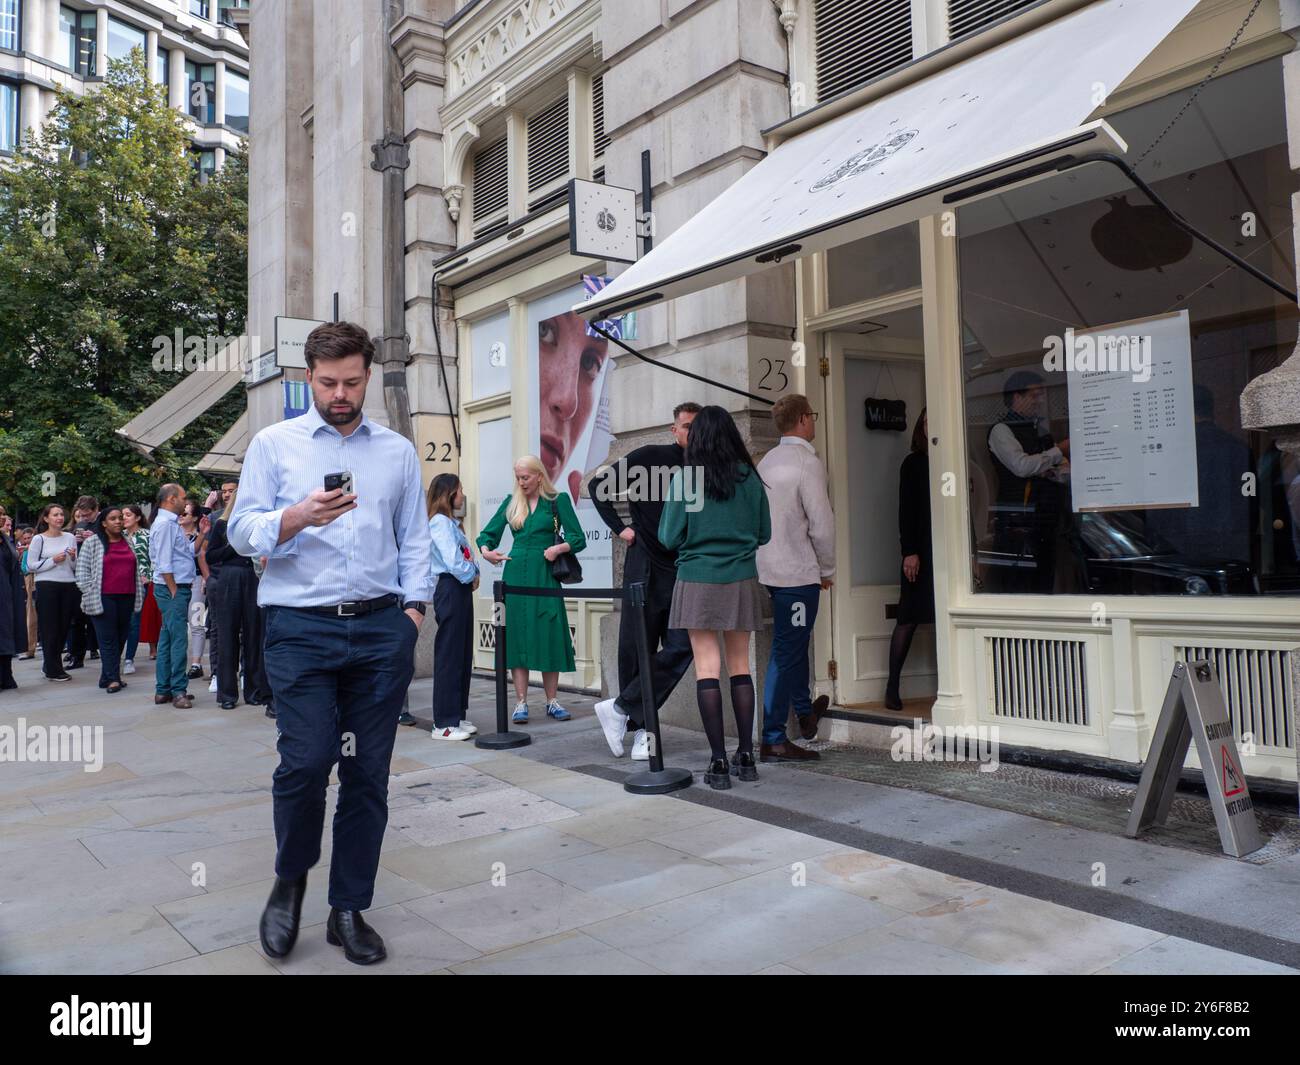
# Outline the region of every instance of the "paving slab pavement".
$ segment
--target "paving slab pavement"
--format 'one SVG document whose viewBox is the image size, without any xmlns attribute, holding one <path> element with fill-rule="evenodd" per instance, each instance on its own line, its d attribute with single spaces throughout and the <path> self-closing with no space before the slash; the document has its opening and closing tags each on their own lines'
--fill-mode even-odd
<svg viewBox="0 0 1300 1065">
<path fill-rule="evenodd" d="M 611 756 L 586 696 L 564 694 L 572 722 L 533 720 L 530 747 L 503 753 L 433 739 L 419 728 L 398 728 L 390 790 L 390 816 L 370 920 L 387 939 L 390 959 L 373 969 L 353 966 L 324 941 L 327 836 L 309 887 L 299 944 L 288 960 L 267 959 L 257 944 L 256 924 L 273 876 L 270 774 L 275 765 L 275 725 L 253 706 L 223 712 L 198 681 L 192 711 L 152 706 L 152 678 L 145 662 L 117 696 L 99 691 L 91 663 L 67 685 L 44 682 L 34 662 L 17 662 L 18 691 L 0 693 L 0 726 L 82 726 L 102 729 L 102 769 L 57 762 L 0 762 L 0 972 L 124 974 L 760 973 L 1291 973 L 1300 967 L 1300 921 L 1291 905 L 1300 874 L 1293 857 L 1253 866 L 933 795 L 776 766 L 760 768 L 760 781 L 717 794 L 697 783 L 707 755 L 700 734 L 672 728 L 663 735 L 669 762 L 696 770 L 697 785 L 671 796 L 631 797 L 620 785 L 631 764 Z M 492 686 L 476 679 L 469 715 L 482 731 L 494 731 Z M 431 681 L 411 686 L 412 712 L 428 721 Z M 1106 864 L 1106 886 L 1092 886 L 1095 862 Z"/>
</svg>

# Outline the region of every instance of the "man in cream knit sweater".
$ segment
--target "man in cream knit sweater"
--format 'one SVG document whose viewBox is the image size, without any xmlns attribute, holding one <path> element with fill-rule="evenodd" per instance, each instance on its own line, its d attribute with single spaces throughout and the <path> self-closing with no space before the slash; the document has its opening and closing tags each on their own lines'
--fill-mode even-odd
<svg viewBox="0 0 1300 1065">
<path fill-rule="evenodd" d="M 808 649 L 822 591 L 831 587 L 835 564 L 834 518 L 828 495 L 826 472 L 813 447 L 817 416 L 804 395 L 790 394 L 775 403 L 772 413 L 782 440 L 758 463 L 758 470 L 767 487 L 771 516 L 771 540 L 758 549 L 756 560 L 760 580 L 772 596 L 774 616 L 773 644 L 765 681 L 763 731 L 760 750 L 761 762 L 817 760 L 820 756 L 787 740 L 788 711 L 793 703 L 803 739 L 815 739 L 819 721 L 830 700 L 824 695 L 810 702 Z"/>
</svg>

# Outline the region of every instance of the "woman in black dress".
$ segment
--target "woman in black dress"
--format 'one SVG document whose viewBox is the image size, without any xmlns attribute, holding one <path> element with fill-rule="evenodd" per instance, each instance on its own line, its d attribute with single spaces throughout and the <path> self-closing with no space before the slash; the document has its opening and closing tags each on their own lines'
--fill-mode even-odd
<svg viewBox="0 0 1300 1065">
<path fill-rule="evenodd" d="M 890 671 L 884 705 L 890 710 L 902 710 L 899 688 L 901 674 L 917 625 L 935 622 L 935 612 L 932 559 L 928 456 L 928 430 L 926 412 L 923 408 L 914 428 L 910 452 L 900 467 L 899 522 L 902 559 L 900 596 L 895 627 L 890 646 Z"/>
</svg>

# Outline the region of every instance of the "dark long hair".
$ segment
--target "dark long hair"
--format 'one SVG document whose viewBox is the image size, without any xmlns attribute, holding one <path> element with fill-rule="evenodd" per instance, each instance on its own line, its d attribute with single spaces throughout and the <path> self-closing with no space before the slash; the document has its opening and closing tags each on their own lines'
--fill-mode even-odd
<svg viewBox="0 0 1300 1065">
<path fill-rule="evenodd" d="M 139 504 L 131 503 L 125 505 L 121 508 L 123 512 L 130 511 L 136 516 L 140 528 L 146 530 L 150 528 L 150 521 L 143 509 Z"/>
<path fill-rule="evenodd" d="M 62 504 L 54 503 L 50 503 L 45 506 L 39 514 L 36 526 L 36 534 L 43 535 L 49 528 L 48 518 L 50 513 L 53 509 L 58 509 L 64 512 L 65 518 L 65 525 L 63 531 L 67 531 L 66 524 L 67 510 Z"/>
<path fill-rule="evenodd" d="M 926 416 L 926 409 L 923 407 L 915 422 L 910 447 L 911 452 L 924 455 L 928 453 L 928 443 L 927 434 L 923 432 Z"/>
<path fill-rule="evenodd" d="M 110 505 L 101 509 L 92 527 L 92 531 L 102 543 L 106 552 L 111 544 L 104 525 L 105 517 L 114 512 L 120 513 L 126 508 L 116 505 Z M 125 539 L 125 530 L 123 530 L 120 537 Z"/>
<path fill-rule="evenodd" d="M 442 514 L 456 521 L 453 511 L 453 499 L 462 482 L 456 474 L 444 473 L 434 478 L 428 489 L 426 498 L 428 518 Z"/>
<path fill-rule="evenodd" d="M 704 494 L 706 498 L 718 501 L 730 500 L 734 495 L 736 484 L 746 476 L 757 476 L 755 465 L 732 417 L 724 408 L 714 405 L 702 407 L 692 423 L 685 453 L 685 465 L 703 468 Z M 742 464 L 750 468 L 746 473 L 740 469 Z"/>
</svg>

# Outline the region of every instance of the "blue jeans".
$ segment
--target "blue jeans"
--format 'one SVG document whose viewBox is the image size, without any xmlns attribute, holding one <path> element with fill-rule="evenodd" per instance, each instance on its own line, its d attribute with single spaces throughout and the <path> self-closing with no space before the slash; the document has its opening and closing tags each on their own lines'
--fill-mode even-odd
<svg viewBox="0 0 1300 1065">
<path fill-rule="evenodd" d="M 811 713 L 808 652 L 821 594 L 820 584 L 791 587 L 767 587 L 772 599 L 774 615 L 773 644 L 765 679 L 763 744 L 785 743 L 788 717 L 792 703 L 797 716 L 804 717 Z"/>
<path fill-rule="evenodd" d="M 162 618 L 156 663 L 156 694 L 174 697 L 188 693 L 188 660 L 189 610 L 192 588 L 188 585 L 178 585 L 174 597 L 164 583 L 155 583 L 154 592 Z"/>
<path fill-rule="evenodd" d="M 359 911 L 369 909 L 388 815 L 388 784 L 397 717 L 413 674 L 417 625 L 396 605 L 362 616 L 340 618 L 282 606 L 268 606 L 264 646 L 265 669 L 277 712 L 279 766 L 273 774 L 273 816 L 276 838 L 276 875 L 294 880 L 318 863 L 331 768 L 338 763 L 339 791 L 335 816 L 328 899 L 333 908 Z"/>
</svg>

